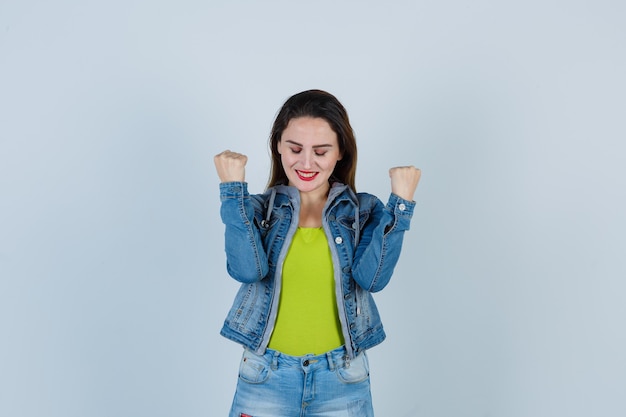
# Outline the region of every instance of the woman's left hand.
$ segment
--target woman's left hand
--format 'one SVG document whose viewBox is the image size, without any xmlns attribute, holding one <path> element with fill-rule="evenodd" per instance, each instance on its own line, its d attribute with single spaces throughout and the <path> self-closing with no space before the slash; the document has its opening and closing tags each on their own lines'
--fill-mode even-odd
<svg viewBox="0 0 626 417">
<path fill-rule="evenodd" d="M 391 183 L 392 193 L 406 200 L 412 201 L 421 176 L 421 170 L 413 166 L 392 167 L 389 171 L 389 175 L 391 179 Z"/>
</svg>

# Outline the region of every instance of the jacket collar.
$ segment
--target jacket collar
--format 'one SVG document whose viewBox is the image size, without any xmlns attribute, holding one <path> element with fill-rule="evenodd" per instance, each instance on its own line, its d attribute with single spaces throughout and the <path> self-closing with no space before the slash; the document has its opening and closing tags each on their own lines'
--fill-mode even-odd
<svg viewBox="0 0 626 417">
<path fill-rule="evenodd" d="M 333 182 L 330 187 L 327 204 L 328 205 L 342 201 L 349 201 L 358 206 L 358 199 L 352 190 L 345 184 L 338 182 Z M 276 190 L 276 193 L 286 195 L 292 202 L 299 204 L 300 202 L 300 194 L 296 187 L 286 185 L 278 184 L 267 191 Z"/>
</svg>

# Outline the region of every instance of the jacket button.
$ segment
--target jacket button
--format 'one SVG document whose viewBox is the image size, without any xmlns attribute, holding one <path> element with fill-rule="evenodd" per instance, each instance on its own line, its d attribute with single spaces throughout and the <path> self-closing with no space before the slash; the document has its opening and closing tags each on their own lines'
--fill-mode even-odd
<svg viewBox="0 0 626 417">
<path fill-rule="evenodd" d="M 406 205 L 404 203 L 400 203 L 398 207 L 400 211 L 405 211 L 406 209 Z"/>
<path fill-rule="evenodd" d="M 328 220 L 331 221 L 335 221 L 335 219 L 336 219 L 334 215 L 330 214 L 332 215 L 329 215 Z"/>
<path fill-rule="evenodd" d="M 341 244 L 343 241 L 342 237 L 339 236 L 335 238 L 335 243 L 337 244 Z"/>
<path fill-rule="evenodd" d="M 345 293 L 344 295 L 344 299 L 346 299 L 346 300 L 350 298 L 350 293 Z"/>
</svg>

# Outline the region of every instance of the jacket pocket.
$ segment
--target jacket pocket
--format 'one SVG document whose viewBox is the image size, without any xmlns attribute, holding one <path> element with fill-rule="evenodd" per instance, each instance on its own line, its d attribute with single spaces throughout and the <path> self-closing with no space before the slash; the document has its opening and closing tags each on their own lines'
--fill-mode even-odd
<svg viewBox="0 0 626 417">
<path fill-rule="evenodd" d="M 338 218 L 338 222 L 344 227 L 350 230 L 356 230 L 356 225 L 355 220 L 353 216 L 343 216 Z M 369 217 L 369 212 L 364 211 L 359 213 L 359 229 L 362 230 Z"/>
<path fill-rule="evenodd" d="M 226 322 L 230 328 L 244 335 L 249 336 L 256 337 L 260 331 L 258 323 L 261 321 L 262 308 L 259 308 L 260 299 L 264 293 L 264 287 L 263 283 L 258 282 L 250 284 L 243 284 L 240 288 L 237 294 L 227 317 Z"/>
</svg>

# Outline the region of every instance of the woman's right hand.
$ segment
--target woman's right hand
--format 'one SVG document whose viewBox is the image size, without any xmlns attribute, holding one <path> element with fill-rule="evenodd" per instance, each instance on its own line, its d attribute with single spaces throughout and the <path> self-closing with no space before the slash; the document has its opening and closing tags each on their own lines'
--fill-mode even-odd
<svg viewBox="0 0 626 417">
<path fill-rule="evenodd" d="M 226 150 L 214 156 L 214 163 L 221 182 L 245 182 L 245 166 L 247 162 L 247 156 L 242 154 Z"/>
</svg>

